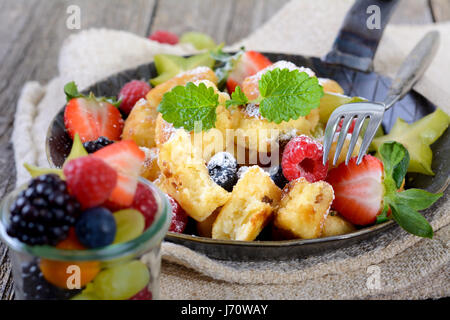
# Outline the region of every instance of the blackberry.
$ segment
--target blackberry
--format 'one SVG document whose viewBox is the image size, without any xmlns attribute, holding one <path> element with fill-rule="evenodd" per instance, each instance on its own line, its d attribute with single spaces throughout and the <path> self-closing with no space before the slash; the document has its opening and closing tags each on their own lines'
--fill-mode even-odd
<svg viewBox="0 0 450 320">
<path fill-rule="evenodd" d="M 288 182 L 288 181 L 283 174 L 281 165 L 271 167 L 269 173 L 271 178 L 277 186 L 281 189 L 285 188 L 284 187 Z"/>
<path fill-rule="evenodd" d="M 7 231 L 10 236 L 14 237 L 27 244 L 32 245 L 55 245 L 66 238 L 70 227 L 74 225 L 80 210 L 80 205 L 77 200 L 68 193 L 66 182 L 62 180 L 55 174 L 42 175 L 32 180 L 26 189 L 20 192 L 14 203 L 10 207 L 11 218 Z"/>
<path fill-rule="evenodd" d="M 208 171 L 211 178 L 214 182 L 226 190 L 231 192 L 238 179 L 237 170 L 237 162 L 235 158 L 230 153 L 226 152 L 219 152 L 213 156 L 210 160 L 207 165 Z"/>
<path fill-rule="evenodd" d="M 88 153 L 94 153 L 94 152 L 99 150 L 106 146 L 110 145 L 110 144 L 114 143 L 114 142 L 103 136 L 102 136 L 97 139 L 98 140 L 88 141 L 82 144 Z"/>
<path fill-rule="evenodd" d="M 36 261 L 31 262 L 23 265 L 22 268 L 23 290 L 23 298 L 27 300 L 63 300 L 70 299 L 81 291 L 81 289 L 75 289 L 71 290 L 59 288 L 49 283 L 44 277 Z"/>
</svg>

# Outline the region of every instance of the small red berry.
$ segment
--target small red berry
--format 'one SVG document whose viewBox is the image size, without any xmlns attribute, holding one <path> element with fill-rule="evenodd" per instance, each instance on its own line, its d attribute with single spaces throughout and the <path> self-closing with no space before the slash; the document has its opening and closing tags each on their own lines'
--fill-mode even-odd
<svg viewBox="0 0 450 320">
<path fill-rule="evenodd" d="M 151 190 L 142 183 L 138 183 L 137 187 L 131 207 L 141 212 L 145 219 L 145 228 L 147 228 L 151 225 L 154 220 L 158 207 L 156 200 Z"/>
<path fill-rule="evenodd" d="M 282 170 L 285 177 L 290 181 L 303 177 L 311 183 L 325 179 L 328 171 L 328 162 L 324 166 L 322 162 L 323 152 L 323 146 L 308 136 L 302 135 L 289 140 L 283 152 L 282 159 Z"/>
<path fill-rule="evenodd" d="M 100 205 L 108 199 L 117 182 L 117 174 L 115 170 L 102 160 L 93 156 L 86 156 L 71 160 L 65 165 L 63 170 L 66 180 L 69 192 L 80 202 L 83 208 L 90 208 Z"/>
<path fill-rule="evenodd" d="M 145 98 L 146 94 L 151 90 L 150 84 L 145 81 L 133 80 L 124 85 L 119 92 L 118 99 L 121 100 L 120 108 L 125 114 L 129 114 L 138 100 Z"/>
<path fill-rule="evenodd" d="M 173 45 L 177 44 L 179 41 L 179 39 L 177 35 L 173 33 L 166 31 L 162 30 L 158 30 L 154 32 L 149 36 L 149 40 L 153 40 L 158 42 L 161 43 Z"/>
<path fill-rule="evenodd" d="M 355 127 L 356 119 L 353 119 L 348 130 L 348 133 L 353 133 L 354 127 Z M 336 129 L 336 132 L 340 132 L 342 128 L 343 122 L 345 120 L 341 119 Z"/>
<path fill-rule="evenodd" d="M 147 289 L 149 288 L 146 287 L 143 289 L 135 295 L 128 300 L 152 300 L 152 292 Z"/>
<path fill-rule="evenodd" d="M 168 195 L 167 195 L 171 204 L 172 208 L 172 219 L 171 224 L 169 228 L 169 231 L 173 232 L 182 233 L 185 229 L 187 225 L 188 221 L 188 216 L 184 210 L 175 199 Z"/>
</svg>

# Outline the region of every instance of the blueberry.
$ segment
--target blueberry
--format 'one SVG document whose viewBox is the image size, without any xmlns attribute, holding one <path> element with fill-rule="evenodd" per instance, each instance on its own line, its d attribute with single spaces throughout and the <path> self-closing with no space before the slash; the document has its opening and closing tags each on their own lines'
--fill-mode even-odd
<svg viewBox="0 0 450 320">
<path fill-rule="evenodd" d="M 269 173 L 271 178 L 274 182 L 279 188 L 283 189 L 284 187 L 288 182 L 288 181 L 283 174 L 281 165 L 271 167 Z"/>
<path fill-rule="evenodd" d="M 110 211 L 101 207 L 96 207 L 85 210 L 80 216 L 75 225 L 75 232 L 80 242 L 88 248 L 95 248 L 107 246 L 113 242 L 116 234 L 116 225 L 114 217 Z"/>
<path fill-rule="evenodd" d="M 237 182 L 238 178 L 237 173 L 237 162 L 235 158 L 231 154 L 227 152 L 219 152 L 212 157 L 208 163 L 207 166 L 211 179 L 217 184 L 226 190 L 230 192 L 232 191 L 233 187 Z"/>
</svg>

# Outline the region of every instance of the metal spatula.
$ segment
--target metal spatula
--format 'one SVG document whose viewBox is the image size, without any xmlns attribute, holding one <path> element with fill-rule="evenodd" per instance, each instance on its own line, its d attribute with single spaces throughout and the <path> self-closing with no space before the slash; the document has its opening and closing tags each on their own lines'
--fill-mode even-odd
<svg viewBox="0 0 450 320">
<path fill-rule="evenodd" d="M 439 33 L 436 31 L 431 31 L 425 35 L 409 54 L 401 66 L 391 84 L 388 94 L 383 103 L 373 102 L 362 102 L 346 104 L 339 107 L 331 114 L 326 127 L 324 137 L 324 143 L 323 164 L 327 162 L 331 146 L 339 123 L 343 119 L 342 126 L 339 135 L 333 161 L 334 166 L 338 159 L 348 132 L 353 120 L 356 119 L 345 162 L 347 165 L 351 157 L 359 135 L 365 120 L 368 118 L 368 123 L 359 152 L 356 164 L 360 163 L 374 137 L 376 132 L 382 121 L 384 113 L 406 94 L 423 74 L 428 67 L 435 55 L 439 45 Z"/>
</svg>

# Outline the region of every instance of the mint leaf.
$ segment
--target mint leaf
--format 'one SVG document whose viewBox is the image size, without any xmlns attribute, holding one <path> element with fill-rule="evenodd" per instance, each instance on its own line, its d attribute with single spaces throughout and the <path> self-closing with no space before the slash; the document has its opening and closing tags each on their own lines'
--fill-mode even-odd
<svg viewBox="0 0 450 320">
<path fill-rule="evenodd" d="M 418 189 L 409 189 L 402 192 L 395 193 L 395 201 L 408 206 L 415 210 L 422 210 L 427 208 L 431 206 L 435 202 L 443 195 L 442 193 L 436 194 L 431 193 L 424 190 Z"/>
<path fill-rule="evenodd" d="M 431 226 L 428 222 L 422 215 L 412 208 L 405 204 L 394 201 L 395 202 L 390 203 L 391 208 L 393 217 L 396 222 L 404 229 L 410 233 L 421 237 L 432 238 L 433 236 L 433 231 Z"/>
<path fill-rule="evenodd" d="M 383 144 L 380 148 L 380 154 L 384 165 L 386 188 L 388 189 L 387 192 L 393 192 L 400 188 L 402 184 L 408 168 L 409 162 L 409 154 L 407 150 L 403 145 L 399 143 L 394 141 L 390 141 Z M 389 184 L 393 180 L 395 186 L 394 190 L 391 190 L 393 187 Z"/>
<path fill-rule="evenodd" d="M 277 68 L 263 74 L 259 83 L 259 89 L 261 98 L 260 105 L 260 112 L 263 117 L 270 121 L 277 123 L 284 121 L 288 121 L 292 119 L 297 119 L 301 116 L 305 116 L 309 114 L 311 110 L 317 108 L 323 95 L 323 88 L 320 86 L 316 77 L 310 77 L 304 72 L 300 72 L 297 70 L 281 69 Z"/>
<path fill-rule="evenodd" d="M 67 83 L 64 87 L 64 93 L 66 94 L 66 98 L 67 102 L 74 98 L 78 98 L 84 96 L 79 93 L 77 86 L 74 81 Z"/>
<path fill-rule="evenodd" d="M 226 101 L 226 106 L 227 108 L 233 105 L 240 106 L 245 105 L 248 103 L 248 99 L 243 92 L 239 86 L 237 86 L 231 96 L 231 99 Z"/>
<path fill-rule="evenodd" d="M 197 86 L 190 82 L 185 86 L 176 86 L 170 91 L 164 94 L 162 101 L 158 107 L 158 111 L 162 114 L 163 119 L 173 124 L 175 128 L 183 128 L 188 131 L 193 131 L 195 122 L 200 122 L 204 131 L 214 127 L 216 119 L 216 108 L 219 103 L 218 96 L 212 87 L 208 87 L 203 83 L 201 83 Z"/>
</svg>

